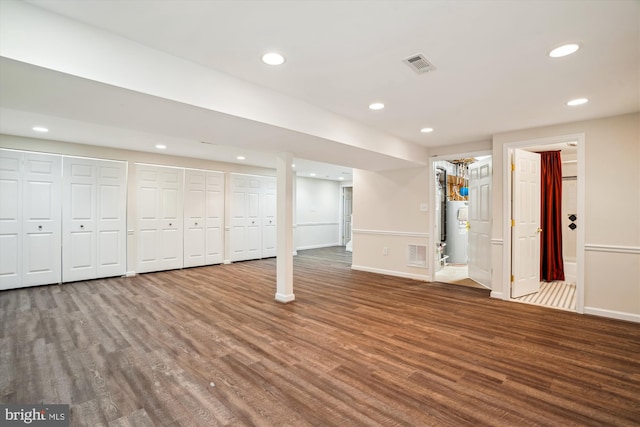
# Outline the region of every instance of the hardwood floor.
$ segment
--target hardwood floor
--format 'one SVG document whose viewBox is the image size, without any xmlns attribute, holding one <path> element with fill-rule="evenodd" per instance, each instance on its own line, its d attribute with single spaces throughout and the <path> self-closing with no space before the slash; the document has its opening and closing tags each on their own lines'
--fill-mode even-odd
<svg viewBox="0 0 640 427">
<path fill-rule="evenodd" d="M 226 425 L 234 426 L 477 425 L 638 425 L 640 421 L 640 325 L 488 298 L 490 291 L 435 283 L 424 283 L 352 270 L 343 249 L 301 251 L 295 259 L 294 284 L 296 302 L 285 305 L 275 302 L 275 259 L 271 259 L 52 286 L 0 292 L 0 400 L 5 403 L 71 403 L 71 425 L 84 426 L 157 426 Z"/>
</svg>

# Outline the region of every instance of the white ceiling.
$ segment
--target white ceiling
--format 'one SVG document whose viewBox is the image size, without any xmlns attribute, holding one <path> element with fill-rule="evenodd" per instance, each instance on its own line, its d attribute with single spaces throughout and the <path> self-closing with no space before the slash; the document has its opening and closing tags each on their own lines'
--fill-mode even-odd
<svg viewBox="0 0 640 427">
<path fill-rule="evenodd" d="M 488 140 L 495 133 L 640 111 L 640 1 L 625 1 L 431 1 L 189 1 L 28 0 L 32 4 L 125 37 L 129 39 L 309 103 L 400 138 L 427 147 Z M 156 114 L 165 114 L 160 128 L 145 123 L 145 116 L 126 117 L 119 108 L 89 108 L 86 93 L 114 100 L 137 97 L 110 86 L 96 87 L 75 77 L 58 76 L 46 69 L 26 72 L 42 84 L 64 81 L 65 88 L 78 88 L 64 93 L 65 107 L 45 105 L 29 92 L 28 78 L 2 79 L 0 132 L 26 135 L 22 128 L 36 114 L 54 117 L 65 130 L 63 140 L 112 146 L 114 138 L 130 148 L 137 143 L 163 139 L 193 148 L 194 155 L 235 162 L 236 148 L 245 148 L 257 165 L 272 167 L 272 160 L 256 161 L 242 128 L 267 125 L 241 120 L 200 120 L 205 113 L 192 106 L 177 106 L 160 99 L 136 99 Z M 307 144 L 326 148 L 308 153 L 307 159 L 365 168 L 392 160 L 356 149 L 346 154 L 329 141 L 310 138 Z M 434 72 L 418 75 L 401 60 L 420 51 L 438 68 Z M 225 127 L 225 146 L 214 153 L 198 139 L 211 133 L 216 125 Z M 570 57 L 555 59 L 547 57 L 549 49 L 566 42 L 580 42 L 582 49 Z M 270 67 L 259 62 L 262 53 L 272 50 L 280 51 L 288 60 L 281 67 Z M 268 129 L 284 144 L 302 136 L 286 129 Z M 569 108 L 565 102 L 576 97 L 589 97 L 589 104 Z M 385 102 L 386 109 L 373 112 L 366 107 L 373 101 Z M 3 75 L 6 68 L 19 71 L 20 65 L 3 60 Z M 428 126 L 436 130 L 429 134 L 420 134 L 419 129 Z M 398 162 L 397 167 L 408 167 L 410 162 Z M 101 126 L 101 132 L 91 131 L 92 126 Z M 108 135 L 102 142 L 95 134 Z"/>
</svg>

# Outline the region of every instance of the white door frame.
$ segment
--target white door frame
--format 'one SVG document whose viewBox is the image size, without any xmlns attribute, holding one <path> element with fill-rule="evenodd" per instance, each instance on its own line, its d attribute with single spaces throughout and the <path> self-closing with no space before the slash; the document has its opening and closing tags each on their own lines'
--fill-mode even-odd
<svg viewBox="0 0 640 427">
<path fill-rule="evenodd" d="M 453 160 L 464 158 L 484 156 L 493 156 L 492 150 L 483 150 L 481 151 L 467 152 L 440 156 L 438 155 L 430 157 L 429 165 L 428 198 L 429 202 L 428 223 L 429 230 L 428 237 L 429 244 L 432 249 L 427 251 L 427 253 L 432 253 L 432 257 L 428 257 L 428 268 L 427 281 L 435 281 L 435 271 L 436 265 L 439 261 L 436 249 L 435 242 L 438 237 L 435 232 L 435 217 L 437 198 L 437 193 L 435 190 L 435 162 Z M 492 200 L 493 198 L 493 189 L 492 191 Z"/>
<path fill-rule="evenodd" d="M 512 190 L 510 159 L 511 151 L 516 148 L 548 145 L 573 141 L 577 141 L 577 210 L 578 224 L 576 237 L 577 241 L 576 256 L 577 273 L 576 288 L 576 312 L 584 313 L 584 268 L 585 252 L 584 248 L 585 234 L 585 133 L 580 133 L 504 143 L 503 148 L 502 173 L 503 187 L 502 191 L 503 227 L 502 276 L 502 299 L 510 301 L 511 249 L 511 228 L 510 224 L 511 214 L 511 188 Z"/>
</svg>

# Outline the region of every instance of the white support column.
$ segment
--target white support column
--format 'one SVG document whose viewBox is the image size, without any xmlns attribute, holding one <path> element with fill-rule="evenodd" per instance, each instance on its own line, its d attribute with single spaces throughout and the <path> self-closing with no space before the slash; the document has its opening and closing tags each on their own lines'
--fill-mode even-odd
<svg viewBox="0 0 640 427">
<path fill-rule="evenodd" d="M 286 303 L 294 301 L 295 297 L 293 291 L 293 173 L 291 164 L 293 158 L 291 153 L 280 153 L 277 158 L 277 291 L 275 295 L 276 301 Z"/>
</svg>

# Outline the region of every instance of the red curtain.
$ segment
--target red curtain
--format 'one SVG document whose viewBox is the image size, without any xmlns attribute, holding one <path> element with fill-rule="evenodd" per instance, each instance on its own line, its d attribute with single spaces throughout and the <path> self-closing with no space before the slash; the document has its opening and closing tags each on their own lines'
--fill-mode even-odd
<svg viewBox="0 0 640 427">
<path fill-rule="evenodd" d="M 562 198 L 562 175 L 560 151 L 540 152 L 541 158 L 541 275 L 541 281 L 565 280 L 563 261 L 561 204 Z"/>
</svg>

